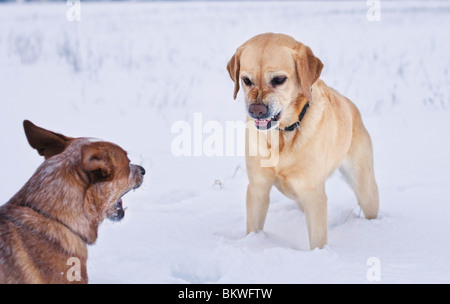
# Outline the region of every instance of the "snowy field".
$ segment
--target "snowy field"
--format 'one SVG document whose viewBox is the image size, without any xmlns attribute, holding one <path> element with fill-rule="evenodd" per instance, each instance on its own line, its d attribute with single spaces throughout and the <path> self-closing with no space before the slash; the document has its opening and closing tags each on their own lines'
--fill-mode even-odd
<svg viewBox="0 0 450 304">
<path fill-rule="evenodd" d="M 380 267 L 380 283 L 450 283 L 450 2 L 381 2 L 381 22 L 368 22 L 366 1 L 351 2 L 179 3 L 150 3 L 82 4 L 81 22 L 67 22 L 67 4 L 0 5 L 0 202 L 7 202 L 23 185 L 43 160 L 29 147 L 22 129 L 22 120 L 28 119 L 41 126 L 67 135 L 96 137 L 117 143 L 126 149 L 134 162 L 144 166 L 148 173 L 143 187 L 125 196 L 126 215 L 122 223 L 103 222 L 97 243 L 89 248 L 88 271 L 91 283 L 368 283 L 369 259 L 375 257 Z M 327 182 L 329 231 L 327 248 L 309 251 L 305 217 L 294 203 L 273 189 L 264 233 L 245 236 L 245 194 L 247 183 L 244 158 L 240 155 L 175 157 L 170 148 L 175 136 L 170 127 L 178 120 L 193 122 L 195 113 L 201 113 L 204 122 L 244 121 L 243 95 L 232 101 L 233 85 L 226 70 L 226 64 L 238 46 L 253 35 L 268 31 L 286 33 L 310 46 L 324 64 L 322 79 L 355 102 L 360 109 L 374 144 L 376 175 L 380 192 L 380 219 L 369 221 L 362 217 L 352 192 L 337 172 Z"/>
</svg>

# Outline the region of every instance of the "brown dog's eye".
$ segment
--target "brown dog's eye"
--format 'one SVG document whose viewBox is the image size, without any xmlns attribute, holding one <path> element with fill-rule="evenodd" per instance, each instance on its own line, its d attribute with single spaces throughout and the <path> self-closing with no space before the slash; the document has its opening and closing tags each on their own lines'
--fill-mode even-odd
<svg viewBox="0 0 450 304">
<path fill-rule="evenodd" d="M 247 77 L 243 77 L 242 79 L 245 85 L 247 86 L 251 86 L 252 84 L 251 80 Z"/>
<path fill-rule="evenodd" d="M 271 81 L 271 85 L 273 86 L 282 85 L 287 79 L 287 77 L 283 76 L 276 76 L 278 77 L 274 77 Z"/>
</svg>

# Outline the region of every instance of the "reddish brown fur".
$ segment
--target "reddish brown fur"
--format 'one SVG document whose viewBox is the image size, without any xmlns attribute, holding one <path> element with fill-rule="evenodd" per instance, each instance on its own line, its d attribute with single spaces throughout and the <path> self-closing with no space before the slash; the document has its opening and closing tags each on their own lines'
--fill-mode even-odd
<svg viewBox="0 0 450 304">
<path fill-rule="evenodd" d="M 92 244 L 96 241 L 99 224 L 106 218 L 119 219 L 120 214 L 117 208 L 117 202 L 127 191 L 137 188 L 142 184 L 144 171 L 141 167 L 130 164 L 126 152 L 115 144 L 84 138 L 71 138 L 39 128 L 27 121 L 23 123 L 29 143 L 46 159 L 22 189 L 4 205 L 0 207 L 0 283 L 87 283 L 88 279 L 86 270 L 87 252 L 87 244 Z M 71 266 L 67 260 L 72 257 L 77 257 L 81 263 L 81 281 L 68 282 L 67 273 Z"/>
</svg>

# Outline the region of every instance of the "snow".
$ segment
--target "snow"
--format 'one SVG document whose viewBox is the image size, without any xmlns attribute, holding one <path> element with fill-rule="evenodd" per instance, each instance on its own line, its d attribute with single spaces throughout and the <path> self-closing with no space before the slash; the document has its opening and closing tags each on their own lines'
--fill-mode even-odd
<svg viewBox="0 0 450 304">
<path fill-rule="evenodd" d="M 370 258 L 375 257 L 380 267 L 380 283 L 450 283 L 450 193 L 450 142 L 448 132 L 450 128 L 450 44 L 448 40 L 450 4 L 445 2 L 382 2 L 380 22 L 368 22 L 366 1 L 353 2 L 135 3 L 82 3 L 81 22 L 68 22 L 66 18 L 67 4 L 0 4 L 0 135 L 0 202 L 7 202 L 23 185 L 43 160 L 28 146 L 21 124 L 24 119 L 65 135 L 101 138 L 118 144 L 128 151 L 132 161 L 145 167 L 147 171 L 143 187 L 125 196 L 126 216 L 120 223 L 103 222 L 97 243 L 89 248 L 88 271 L 91 283 L 369 283 Z M 374 144 L 376 176 L 380 192 L 380 217 L 369 222 L 362 217 L 354 195 L 337 172 L 327 182 L 329 230 L 328 243 L 325 249 L 309 251 L 305 217 L 294 203 L 274 189 L 264 232 L 245 236 L 245 194 L 247 181 L 243 156 L 175 156 L 170 149 L 176 135 L 170 129 L 176 121 L 187 121 L 192 127 L 195 113 L 202 113 L 203 125 L 209 121 L 221 123 L 243 121 L 245 116 L 241 93 L 233 102 L 233 85 L 225 68 L 236 48 L 253 35 L 269 31 L 286 33 L 309 45 L 325 65 L 321 79 L 357 103 Z"/>
</svg>

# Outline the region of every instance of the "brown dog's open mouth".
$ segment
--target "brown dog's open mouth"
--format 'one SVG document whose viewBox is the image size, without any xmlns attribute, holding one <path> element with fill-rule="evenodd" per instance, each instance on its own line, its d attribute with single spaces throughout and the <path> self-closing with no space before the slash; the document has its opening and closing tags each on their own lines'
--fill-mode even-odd
<svg viewBox="0 0 450 304">
<path fill-rule="evenodd" d="M 278 112 L 277 114 L 267 118 L 261 119 L 255 119 L 255 125 L 258 130 L 267 130 L 277 125 L 279 119 L 281 114 L 281 112 Z"/>
<path fill-rule="evenodd" d="M 119 221 L 123 219 L 125 215 L 125 211 L 123 207 L 123 204 L 122 197 L 117 200 L 115 207 L 115 211 L 112 216 L 109 217 L 110 220 L 115 221 Z"/>
</svg>

